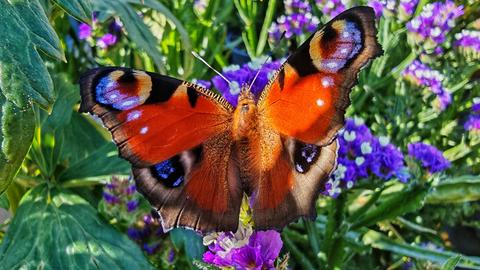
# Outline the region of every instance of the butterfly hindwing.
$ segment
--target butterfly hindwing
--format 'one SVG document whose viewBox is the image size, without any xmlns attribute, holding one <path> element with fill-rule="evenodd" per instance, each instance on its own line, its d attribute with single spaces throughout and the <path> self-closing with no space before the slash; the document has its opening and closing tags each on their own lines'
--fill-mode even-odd
<svg viewBox="0 0 480 270">
<path fill-rule="evenodd" d="M 80 80 L 82 101 L 80 111 L 89 112 L 100 117 L 104 125 L 109 129 L 122 157 L 132 163 L 134 176 L 139 190 L 159 212 L 165 230 L 181 226 L 203 231 L 224 230 L 235 230 L 237 225 L 242 193 L 238 178 L 238 168 L 231 158 L 232 141 L 231 136 L 231 116 L 233 109 L 223 98 L 203 88 L 183 81 L 153 73 L 118 67 L 105 67 L 91 70 L 82 76 Z"/>
<path fill-rule="evenodd" d="M 238 225 L 238 217 L 243 194 L 240 182 L 238 168 L 232 159 L 232 145 L 231 134 L 227 132 L 218 135 L 208 140 L 196 148 L 182 152 L 168 160 L 147 168 L 134 167 L 133 172 L 138 190 L 148 198 L 151 204 L 159 212 L 164 230 L 167 231 L 176 227 L 184 227 L 203 232 L 218 231 L 235 231 Z"/>
<path fill-rule="evenodd" d="M 286 136 L 295 138 L 306 143 L 321 145 L 329 144 L 333 139 L 336 133 L 344 124 L 344 117 L 345 111 L 350 102 L 349 95 L 351 88 L 356 82 L 359 71 L 369 60 L 381 54 L 382 50 L 376 39 L 375 16 L 372 8 L 366 7 L 356 7 L 342 13 L 330 21 L 316 32 L 289 57 L 274 79 L 262 94 L 259 103 L 259 110 L 264 120 L 274 129 Z"/>
<path fill-rule="evenodd" d="M 336 140 L 325 146 L 319 146 L 312 144 L 307 144 L 290 137 L 285 137 L 273 130 L 262 129 L 258 142 L 262 150 L 258 151 L 254 144 L 241 160 L 247 160 L 251 165 L 244 174 L 244 178 L 250 191 L 253 219 L 256 229 L 280 229 L 302 216 L 309 217 L 315 217 L 315 202 L 325 183 L 336 166 L 336 160 L 338 145 Z"/>
</svg>

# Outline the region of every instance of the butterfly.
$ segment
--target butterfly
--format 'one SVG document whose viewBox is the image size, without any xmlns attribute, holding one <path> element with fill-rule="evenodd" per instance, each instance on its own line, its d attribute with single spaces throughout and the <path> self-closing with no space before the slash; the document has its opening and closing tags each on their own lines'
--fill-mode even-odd
<svg viewBox="0 0 480 270">
<path fill-rule="evenodd" d="M 215 231 L 237 231 L 240 208 L 244 194 L 248 195 L 255 229 L 280 229 L 301 217 L 315 217 L 315 202 L 328 178 L 336 167 L 337 145 L 336 132 L 343 127 L 345 111 L 350 104 L 349 93 L 356 81 L 360 69 L 372 59 L 382 54 L 382 49 L 376 39 L 375 14 L 371 7 L 355 7 L 340 14 L 320 28 L 289 56 L 257 99 L 246 85 L 242 87 L 237 106 L 233 107 L 221 95 L 189 82 L 154 73 L 121 67 L 99 67 L 86 72 L 80 79 L 81 97 L 80 112 L 88 112 L 100 117 L 105 127 L 110 131 L 122 157 L 130 162 L 137 187 L 157 212 L 165 232 L 176 227 L 190 228 L 203 233 Z"/>
</svg>

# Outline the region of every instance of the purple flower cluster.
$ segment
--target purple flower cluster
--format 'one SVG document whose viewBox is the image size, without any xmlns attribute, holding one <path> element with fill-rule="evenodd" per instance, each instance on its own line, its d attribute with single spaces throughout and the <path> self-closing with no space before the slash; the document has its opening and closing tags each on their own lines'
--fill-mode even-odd
<svg viewBox="0 0 480 270">
<path fill-rule="evenodd" d="M 410 31 L 417 42 L 423 45 L 425 49 L 433 49 L 444 42 L 449 32 L 455 25 L 455 19 L 463 15 L 463 6 L 456 6 L 454 2 L 448 0 L 445 2 L 436 2 L 428 4 L 424 6 L 420 15 L 412 19 L 407 25 L 407 29 Z"/>
<path fill-rule="evenodd" d="M 400 0 L 399 6 L 400 8 L 400 15 L 398 16 L 407 18 L 413 15 L 418 4 L 419 0 Z"/>
<path fill-rule="evenodd" d="M 204 242 L 207 242 L 209 250 L 203 254 L 203 260 L 210 264 L 221 267 L 233 267 L 236 269 L 275 269 L 274 263 L 279 254 L 283 244 L 279 233 L 273 230 L 267 231 L 257 231 L 253 232 L 244 228 L 240 227 L 238 232 L 235 235 L 230 232 L 222 232 L 213 239 L 209 238 L 208 236 L 204 238 Z"/>
<path fill-rule="evenodd" d="M 404 157 L 401 151 L 397 147 L 390 143 L 388 137 L 377 137 L 373 135 L 369 129 L 360 118 L 346 119 L 346 124 L 343 130 L 339 132 L 338 137 L 340 146 L 337 160 L 338 164 L 337 168 L 325 186 L 324 194 L 335 197 L 339 194 L 342 188 L 352 188 L 357 181 L 371 176 L 375 176 L 385 180 L 396 178 L 403 182 L 407 182 L 410 176 L 404 162 Z"/>
<path fill-rule="evenodd" d="M 368 2 L 368 6 L 372 7 L 374 9 L 376 17 L 381 17 L 385 11 L 392 13 L 396 12 L 397 8 L 397 2 L 394 0 L 371 0 L 369 1 Z"/>
<path fill-rule="evenodd" d="M 476 133 L 480 133 L 480 98 L 478 97 L 473 99 L 473 105 L 471 109 L 472 111 L 464 125 L 465 130 Z"/>
<path fill-rule="evenodd" d="M 480 57 L 480 31 L 472 30 L 468 30 L 464 29 L 461 33 L 457 33 L 455 36 L 456 41 L 455 42 L 455 46 L 459 47 L 459 48 L 467 54 L 471 54 L 476 55 Z"/>
<path fill-rule="evenodd" d="M 242 66 L 235 65 L 224 68 L 222 73 L 231 83 L 230 85 L 218 75 L 212 78 L 213 84 L 232 105 L 236 106 L 238 101 L 238 95 L 240 92 L 242 85 L 250 85 L 256 74 L 259 73 L 250 91 L 257 97 L 267 84 L 274 73 L 281 65 L 281 61 L 275 61 L 266 63 L 263 65 L 265 59 L 258 59 Z"/>
<path fill-rule="evenodd" d="M 347 9 L 347 6 L 349 6 L 348 0 L 315 0 L 316 4 L 318 8 L 322 11 L 323 15 L 330 19 L 334 17 Z"/>
<path fill-rule="evenodd" d="M 103 193 L 103 199 L 106 203 L 108 205 L 112 207 L 119 206 L 126 209 L 126 211 L 130 213 L 136 210 L 138 206 L 139 202 L 134 195 L 136 192 L 136 188 L 134 183 L 128 179 L 123 179 L 118 177 L 112 176 L 110 183 L 106 184 Z"/>
<path fill-rule="evenodd" d="M 143 216 L 142 220 L 138 222 L 133 226 L 128 228 L 127 233 L 128 237 L 140 245 L 143 250 L 149 255 L 153 255 L 159 251 L 161 246 L 161 238 L 165 235 L 162 228 L 161 224 L 149 214 Z"/>
<path fill-rule="evenodd" d="M 440 110 L 444 110 L 451 102 L 451 96 L 449 92 L 444 88 L 442 84 L 443 76 L 437 71 L 432 69 L 418 60 L 414 60 L 403 72 L 402 75 L 409 81 L 415 85 L 428 88 L 432 92 L 436 95 L 437 99 L 437 103 Z"/>
<path fill-rule="evenodd" d="M 103 34 L 97 33 L 101 30 L 94 31 L 94 28 L 97 29 L 99 28 L 98 23 L 96 16 L 96 12 L 92 16 L 92 26 L 85 23 L 81 23 L 78 27 L 78 35 L 79 39 L 86 40 L 90 40 L 96 43 L 96 47 L 97 46 L 102 49 L 106 49 L 116 44 L 118 40 L 121 35 L 122 29 L 122 23 L 117 19 L 112 20 L 108 27 L 108 32 Z"/>
<path fill-rule="evenodd" d="M 313 32 L 317 27 L 320 22 L 318 18 L 313 15 L 311 11 L 311 7 L 308 1 L 296 0 L 284 0 L 286 14 L 281 16 L 270 26 L 269 33 L 269 40 L 273 43 L 278 42 L 281 38 L 283 34 L 286 39 L 290 39 L 294 36 L 301 35 L 305 33 Z"/>
<path fill-rule="evenodd" d="M 421 162 L 423 167 L 427 169 L 430 173 L 434 173 L 443 171 L 450 167 L 450 163 L 443 155 L 443 153 L 433 146 L 420 142 L 415 143 L 408 144 L 408 155 L 413 157 Z"/>
</svg>

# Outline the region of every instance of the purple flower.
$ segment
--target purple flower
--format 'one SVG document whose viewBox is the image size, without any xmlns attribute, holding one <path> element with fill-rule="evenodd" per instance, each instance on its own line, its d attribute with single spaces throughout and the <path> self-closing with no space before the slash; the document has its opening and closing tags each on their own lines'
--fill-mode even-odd
<svg viewBox="0 0 480 270">
<path fill-rule="evenodd" d="M 112 194 L 107 192 L 103 192 L 103 198 L 107 203 L 112 205 L 114 204 L 118 204 L 120 201 L 118 197 Z"/>
<path fill-rule="evenodd" d="M 386 4 L 385 1 L 373 0 L 372 0 L 368 2 L 368 6 L 372 7 L 374 10 L 375 14 L 377 18 L 382 16 L 383 12 L 383 8 L 384 9 Z"/>
<path fill-rule="evenodd" d="M 172 248 L 170 251 L 167 259 L 169 263 L 173 263 L 173 262 L 175 258 L 175 250 Z"/>
<path fill-rule="evenodd" d="M 128 186 L 125 190 L 125 194 L 128 195 L 132 195 L 136 192 L 136 188 L 135 184 L 132 184 Z"/>
<path fill-rule="evenodd" d="M 465 123 L 464 126 L 465 130 L 470 131 L 476 132 L 480 132 L 480 115 L 471 115 Z"/>
<path fill-rule="evenodd" d="M 81 23 L 79 26 L 78 31 L 78 35 L 79 39 L 85 39 L 89 38 L 92 34 L 92 27 L 89 25 L 85 23 Z"/>
<path fill-rule="evenodd" d="M 238 95 L 240 92 L 242 85 L 250 85 L 257 72 L 259 73 L 250 91 L 257 97 L 267 84 L 273 74 L 281 65 L 280 61 L 269 62 L 263 65 L 261 64 L 265 61 L 258 59 L 242 66 L 242 67 L 236 65 L 225 68 L 224 67 L 223 74 L 227 79 L 231 81 L 230 85 L 218 75 L 212 78 L 213 85 L 220 91 L 227 101 L 236 107 L 238 100 Z"/>
<path fill-rule="evenodd" d="M 138 221 L 132 226 L 127 229 L 127 233 L 128 237 L 137 243 L 148 255 L 152 255 L 159 251 L 160 245 L 162 238 L 166 236 L 163 232 L 163 230 L 158 220 L 153 219 L 150 215 L 145 215 Z"/>
<path fill-rule="evenodd" d="M 413 157 L 420 161 L 421 161 L 423 167 L 427 169 L 430 173 L 434 173 L 443 171 L 450 167 L 450 163 L 443 155 L 443 153 L 433 146 L 421 142 L 416 143 L 412 143 L 408 145 L 408 154 Z"/>
<path fill-rule="evenodd" d="M 400 17 L 407 18 L 413 15 L 418 4 L 418 0 L 400 0 L 399 7 L 400 5 Z"/>
<path fill-rule="evenodd" d="M 284 0 L 284 7 L 285 5 L 286 14 L 301 13 L 311 12 L 311 7 L 308 0 Z"/>
<path fill-rule="evenodd" d="M 457 33 L 455 36 L 456 42 L 455 40 L 455 45 L 467 54 L 471 54 L 478 55 L 480 59 L 480 31 L 471 30 L 463 29 L 461 33 Z"/>
<path fill-rule="evenodd" d="M 472 108 L 472 112 L 476 113 L 480 113 L 480 97 L 475 97 L 477 98 L 473 98 L 473 104 L 471 110 Z"/>
<path fill-rule="evenodd" d="M 336 198 L 340 193 L 342 188 L 352 188 L 357 181 L 373 176 L 377 177 L 384 180 L 389 180 L 395 177 L 402 182 L 407 182 L 410 176 L 404 162 L 404 158 L 402 153 L 397 147 L 390 143 L 387 137 L 375 137 L 359 117 L 354 119 L 347 119 L 346 124 L 343 130 L 339 132 L 338 137 L 340 147 L 338 153 L 338 164 L 337 168 L 325 185 L 323 194 Z"/>
<path fill-rule="evenodd" d="M 221 233 L 212 244 L 209 245 L 209 250 L 203 256 L 203 260 L 208 263 L 221 267 L 235 267 L 235 269 L 274 269 L 274 263 L 279 254 L 282 247 L 283 243 L 278 232 L 272 230 L 268 231 L 258 231 L 251 233 L 251 228 L 249 233 L 236 233 L 235 235 L 230 232 Z"/>
<path fill-rule="evenodd" d="M 149 243 L 144 243 L 142 247 L 142 248 L 148 255 L 152 255 L 156 253 L 159 249 L 160 248 L 160 244 L 159 243 L 147 244 Z"/>
<path fill-rule="evenodd" d="M 234 265 L 239 269 L 274 269 L 274 263 L 279 254 L 282 247 L 283 243 L 278 232 L 272 230 L 268 231 L 255 231 L 250 238 L 249 244 L 233 251 L 232 260 Z"/>
<path fill-rule="evenodd" d="M 414 60 L 402 73 L 403 77 L 415 85 L 422 87 L 425 87 L 435 94 L 437 98 L 437 103 L 440 110 L 444 110 L 451 102 L 451 96 L 449 92 L 443 87 L 442 83 L 444 76 L 437 71 L 432 69 L 418 60 Z"/>
<path fill-rule="evenodd" d="M 269 39 L 272 44 L 281 40 L 282 35 L 287 39 L 307 33 L 315 31 L 319 24 L 319 19 L 310 13 L 293 13 L 295 14 L 284 15 L 280 16 L 271 26 L 269 30 Z"/>
<path fill-rule="evenodd" d="M 473 104 L 471 108 L 472 112 L 468 117 L 468 118 L 464 125 L 464 129 L 475 133 L 480 133 L 480 98 L 477 97 L 473 99 Z"/>
<path fill-rule="evenodd" d="M 127 212 L 132 212 L 136 210 L 139 204 L 138 200 L 132 200 L 128 202 L 127 201 L 126 207 L 127 205 Z"/>
<path fill-rule="evenodd" d="M 416 41 L 424 46 L 425 49 L 432 49 L 443 43 L 446 39 L 446 37 L 449 32 L 455 25 L 455 19 L 462 15 L 463 15 L 463 6 L 456 6 L 454 2 L 448 0 L 444 3 L 440 2 L 431 3 L 424 6 L 420 15 L 414 18 L 407 24 L 407 28 L 412 34 Z"/>
<path fill-rule="evenodd" d="M 204 80 L 193 80 L 192 82 L 207 89 L 210 89 L 212 84 L 210 81 Z"/>
<path fill-rule="evenodd" d="M 114 35 L 110 33 L 107 33 L 97 40 L 97 46 L 103 49 L 105 49 L 113 45 L 117 42 L 117 36 Z"/>
<path fill-rule="evenodd" d="M 286 12 L 286 14 L 279 17 L 270 27 L 269 32 L 269 36 L 270 42 L 274 43 L 279 41 L 283 34 L 285 33 L 284 37 L 287 39 L 306 33 L 313 32 L 317 27 L 320 22 L 318 18 L 313 15 L 311 11 L 311 7 L 308 1 L 296 0 L 284 0 L 284 4 Z"/>
<path fill-rule="evenodd" d="M 315 1 L 317 6 L 323 13 L 325 15 L 330 19 L 336 16 L 347 9 L 347 5 L 346 2 L 348 1 L 336 0 L 317 0 Z"/>
</svg>

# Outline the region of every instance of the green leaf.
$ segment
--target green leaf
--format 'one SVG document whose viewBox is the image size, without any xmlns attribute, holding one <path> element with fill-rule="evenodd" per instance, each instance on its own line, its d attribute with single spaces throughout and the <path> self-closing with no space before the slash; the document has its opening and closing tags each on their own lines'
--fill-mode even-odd
<svg viewBox="0 0 480 270">
<path fill-rule="evenodd" d="M 362 240 L 365 244 L 377 249 L 393 252 L 401 255 L 418 259 L 425 260 L 439 264 L 443 264 L 452 257 L 462 256 L 458 264 L 459 267 L 464 267 L 468 269 L 480 269 L 480 257 L 467 256 L 463 256 L 457 253 L 446 251 L 434 250 L 414 245 L 403 244 L 390 239 L 386 236 L 370 229 L 364 236 Z"/>
<path fill-rule="evenodd" d="M 43 9 L 37 0 L 22 0 L 14 1 L 0 0 L 0 19 L 2 22 L 2 28 L 0 32 L 0 73 L 0 88 L 3 94 L 6 98 L 17 106 L 24 109 L 30 107 L 32 102 L 38 103 L 43 108 L 49 110 L 54 101 L 53 86 L 51 79 L 47 70 L 39 53 L 41 51 L 52 57 L 62 60 L 65 59 L 61 49 L 59 40 L 54 31 L 49 24 Z"/>
<path fill-rule="evenodd" d="M 99 218 L 94 208 L 89 205 L 86 201 L 77 195 L 54 188 L 49 188 L 45 183 L 36 187 L 25 195 L 18 210 L 0 247 L 0 264 L 3 269 L 31 269 L 40 267 L 44 269 L 153 269 L 146 259 L 138 246 L 103 220 Z"/>
<path fill-rule="evenodd" d="M 457 256 L 453 256 L 450 258 L 442 265 L 441 270 L 453 270 L 455 269 L 457 265 L 460 261 L 462 257 L 463 256 L 458 255 Z"/>
<path fill-rule="evenodd" d="M 117 174 L 121 173 L 128 174 L 131 167 L 128 162 L 118 157 L 118 151 L 114 144 L 108 143 L 88 155 L 88 157 L 79 160 L 71 165 L 58 177 L 60 181 L 87 178 L 99 176 Z"/>
<path fill-rule="evenodd" d="M 426 202 L 430 204 L 460 203 L 480 200 L 480 176 L 476 175 L 467 175 L 453 178 L 441 182 L 434 188 L 433 188 L 426 198 Z"/>
<path fill-rule="evenodd" d="M 33 138 L 35 127 L 35 118 L 32 108 L 27 108 L 22 110 L 17 107 L 11 102 L 6 100 L 4 96 L 0 94 L 0 120 L 1 124 L 0 141 L 1 145 L 0 158 L 0 195 L 7 189 L 22 163 L 30 147 Z"/>
<path fill-rule="evenodd" d="M 125 1 L 113 0 L 97 0 L 95 3 L 98 9 L 105 10 L 109 10 L 119 17 L 123 24 L 128 34 L 128 37 L 139 47 L 144 50 L 153 60 L 158 69 L 163 73 L 166 73 L 162 57 L 162 55 L 157 47 L 159 43 L 158 39 L 154 36 L 148 27 L 143 21 L 141 17 L 137 14 L 136 10 Z"/>
<path fill-rule="evenodd" d="M 92 12 L 92 4 L 90 0 L 52 0 L 68 13 L 72 16 L 80 20 L 85 22 L 89 22 L 91 20 Z"/>
<path fill-rule="evenodd" d="M 177 249 L 184 249 L 186 254 L 188 258 L 193 259 L 201 259 L 205 248 L 203 245 L 201 236 L 191 230 L 181 229 L 173 229 L 170 233 L 170 238 L 172 242 Z"/>
<path fill-rule="evenodd" d="M 7 209 L 9 209 L 10 205 L 6 193 L 4 193 L 0 195 L 0 208 Z"/>
<path fill-rule="evenodd" d="M 408 187 L 401 191 L 395 193 L 382 201 L 373 209 L 367 212 L 362 216 L 358 218 L 356 222 L 353 222 L 352 229 L 357 229 L 364 226 L 368 226 L 376 223 L 380 221 L 397 217 L 409 212 L 415 211 L 423 205 L 424 199 L 428 191 L 428 187 L 420 185 L 414 185 Z"/>
</svg>

